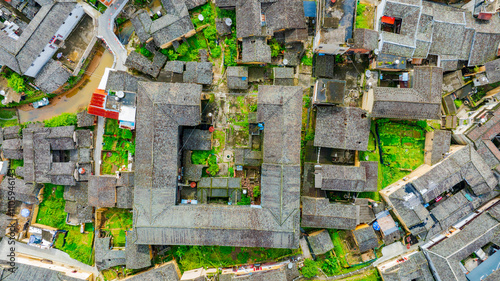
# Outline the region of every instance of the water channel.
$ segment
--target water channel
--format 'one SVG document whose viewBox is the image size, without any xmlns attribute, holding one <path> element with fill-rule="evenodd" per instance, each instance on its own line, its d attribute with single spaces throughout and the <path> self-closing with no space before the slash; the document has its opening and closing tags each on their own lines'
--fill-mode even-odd
<svg viewBox="0 0 500 281">
<path fill-rule="evenodd" d="M 96 90 L 100 82 L 102 75 L 104 74 L 105 68 L 112 67 L 114 59 L 113 55 L 107 50 L 102 55 L 99 64 L 93 73 L 89 76 L 83 77 L 90 80 L 81 88 L 77 88 L 70 92 L 64 94 L 51 100 L 51 104 L 56 99 L 60 98 L 56 103 L 37 109 L 26 111 L 19 109 L 19 118 L 21 123 L 27 122 L 42 121 L 46 120 L 63 113 L 74 113 L 88 106 L 92 93 Z"/>
</svg>

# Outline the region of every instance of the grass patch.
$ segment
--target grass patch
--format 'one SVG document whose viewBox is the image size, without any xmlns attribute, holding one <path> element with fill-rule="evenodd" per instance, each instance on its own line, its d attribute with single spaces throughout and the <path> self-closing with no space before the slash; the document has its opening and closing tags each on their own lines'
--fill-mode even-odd
<svg viewBox="0 0 500 281">
<path fill-rule="evenodd" d="M 454 102 L 455 105 L 458 110 L 462 105 L 464 103 L 459 99 L 455 99 Z"/>
<path fill-rule="evenodd" d="M 18 125 L 18 121 L 17 117 L 16 112 L 15 110 L 7 110 L 3 109 L 5 110 L 0 110 L 0 127 L 7 127 L 14 126 Z"/>
<path fill-rule="evenodd" d="M 77 125 L 77 114 L 75 113 L 64 113 L 60 115 L 44 121 L 44 126 L 47 127 L 53 127 L 66 126 Z"/>
<path fill-rule="evenodd" d="M 24 165 L 24 160 L 22 159 L 18 160 L 14 159 L 10 159 L 10 169 L 12 169 L 15 173 L 16 168 L 19 167 L 23 167 Z"/>
<path fill-rule="evenodd" d="M 111 208 L 103 212 L 104 217 L 106 218 L 103 230 L 112 235 L 113 239 L 113 247 L 124 247 L 126 240 L 126 231 L 132 228 L 132 213 L 128 210 L 115 208 Z"/>
<path fill-rule="evenodd" d="M 380 119 L 373 122 L 371 133 L 376 136 L 375 126 L 378 130 L 379 140 L 374 151 L 359 152 L 359 161 L 379 161 L 378 189 L 380 190 L 402 178 L 418 167 L 423 164 L 424 157 L 425 135 L 425 131 L 433 129 L 424 121 L 391 121 L 387 119 Z M 363 193 L 359 195 L 367 195 Z M 382 159 L 379 158 L 382 154 Z"/>
<path fill-rule="evenodd" d="M 214 150 L 216 154 L 220 153 L 225 147 L 225 142 L 226 136 L 225 131 L 216 131 L 218 130 L 214 131 L 213 136 L 214 139 L 217 140 L 217 146 L 214 147 Z"/>
<path fill-rule="evenodd" d="M 348 277 L 341 280 L 348 281 L 382 281 L 382 279 L 379 274 L 377 269 L 375 268 L 370 270 L 369 270 L 361 274 Z"/>
<path fill-rule="evenodd" d="M 153 263 L 157 264 L 174 259 L 175 258 L 178 262 L 182 272 L 202 267 L 206 268 L 213 267 L 229 267 L 235 265 L 239 265 L 247 263 L 258 263 L 268 261 L 275 261 L 285 257 L 300 253 L 300 250 L 267 248 L 239 248 L 224 246 L 171 246 L 171 249 L 163 256 L 156 256 Z"/>
<path fill-rule="evenodd" d="M 92 266 L 93 262 L 92 257 L 93 230 L 93 226 L 89 223 L 90 229 L 86 228 L 87 233 L 81 234 L 79 226 L 71 226 L 66 224 L 67 213 L 63 211 L 65 206 L 65 201 L 63 197 L 64 191 L 64 186 L 58 186 L 50 184 L 44 184 L 45 187 L 43 195 L 44 199 L 40 204 L 36 222 L 41 224 L 68 231 L 66 235 L 58 235 L 58 236 L 54 244 L 56 248 L 68 253 L 72 258 Z M 58 240 L 64 240 L 62 242 Z"/>
<path fill-rule="evenodd" d="M 357 5 L 356 16 L 355 27 L 357 28 L 372 29 L 373 27 L 373 20 L 374 14 L 373 7 L 369 5 L 360 3 Z"/>
</svg>

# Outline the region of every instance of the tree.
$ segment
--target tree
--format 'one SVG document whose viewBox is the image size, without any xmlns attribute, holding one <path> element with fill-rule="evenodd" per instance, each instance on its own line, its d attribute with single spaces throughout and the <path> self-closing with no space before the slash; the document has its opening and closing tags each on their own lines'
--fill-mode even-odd
<svg viewBox="0 0 500 281">
<path fill-rule="evenodd" d="M 54 117 L 48 120 L 44 121 L 45 127 L 54 127 L 65 126 L 76 125 L 77 123 L 77 116 L 76 114 L 68 113 L 64 113 L 62 114 Z"/>
<path fill-rule="evenodd" d="M 21 76 L 16 73 L 12 73 L 12 74 L 8 79 L 8 86 L 12 88 L 14 91 L 19 93 L 24 91 L 25 89 L 25 85 L 24 80 Z"/>
<path fill-rule="evenodd" d="M 204 34 L 206 39 L 209 40 L 215 40 L 217 37 L 217 31 L 215 27 L 211 25 L 203 30 L 203 34 Z"/>
<path fill-rule="evenodd" d="M 315 262 L 313 260 L 307 259 L 304 261 L 304 265 L 301 269 L 301 271 L 304 277 L 309 278 L 313 277 L 317 275 L 318 269 Z"/>
</svg>

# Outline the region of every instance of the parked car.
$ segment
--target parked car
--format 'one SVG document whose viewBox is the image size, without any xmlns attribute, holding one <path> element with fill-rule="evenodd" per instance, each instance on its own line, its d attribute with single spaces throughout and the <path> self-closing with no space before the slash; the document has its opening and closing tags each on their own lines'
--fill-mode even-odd
<svg viewBox="0 0 500 281">
<path fill-rule="evenodd" d="M 49 102 L 48 98 L 42 98 L 41 100 L 31 103 L 31 104 L 35 109 L 38 108 L 45 106 L 49 104 Z"/>
</svg>

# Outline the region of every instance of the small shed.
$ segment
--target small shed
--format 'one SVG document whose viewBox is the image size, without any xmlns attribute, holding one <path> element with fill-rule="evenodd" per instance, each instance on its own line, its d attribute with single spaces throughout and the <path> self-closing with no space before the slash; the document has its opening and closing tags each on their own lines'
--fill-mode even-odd
<svg viewBox="0 0 500 281">
<path fill-rule="evenodd" d="M 248 87 L 248 79 L 249 75 L 248 71 L 248 67 L 238 66 L 227 67 L 227 85 L 229 89 L 247 89 Z"/>
<path fill-rule="evenodd" d="M 86 127 L 93 126 L 95 122 L 95 115 L 88 114 L 87 110 L 83 110 L 83 111 L 77 113 L 77 126 L 80 127 Z"/>
<path fill-rule="evenodd" d="M 382 238 L 385 244 L 388 245 L 392 243 L 401 239 L 401 237 L 399 229 L 396 224 L 396 223 L 390 214 L 389 211 L 386 210 L 376 214 L 376 219 L 378 224 L 380 228 L 380 232 L 382 236 Z"/>
<path fill-rule="evenodd" d="M 273 76 L 274 78 L 273 83 L 274 85 L 285 86 L 294 86 L 294 69 L 289 67 L 275 67 L 277 68 L 273 68 Z"/>
<path fill-rule="evenodd" d="M 324 254 L 333 249 L 334 247 L 332 240 L 327 230 L 323 229 L 324 230 L 317 231 L 313 233 L 309 234 L 308 239 L 310 246 L 312 250 L 315 255 L 319 255 Z"/>
<path fill-rule="evenodd" d="M 378 247 L 379 243 L 378 238 L 373 228 L 366 224 L 362 225 L 361 225 L 354 230 L 353 233 L 357 245 L 358 245 L 360 253 L 362 253 Z"/>
</svg>

